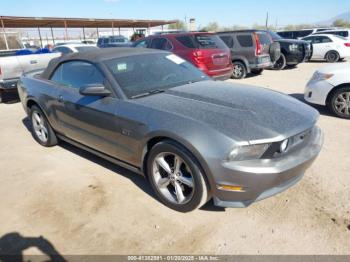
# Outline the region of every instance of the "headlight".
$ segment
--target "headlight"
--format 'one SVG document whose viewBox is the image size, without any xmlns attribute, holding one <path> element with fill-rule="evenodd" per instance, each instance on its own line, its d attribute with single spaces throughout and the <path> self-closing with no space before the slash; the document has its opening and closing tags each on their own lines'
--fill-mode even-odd
<svg viewBox="0 0 350 262">
<path fill-rule="evenodd" d="M 320 81 L 327 80 L 334 76 L 334 74 L 329 74 L 321 73 L 317 71 L 316 71 L 313 76 L 311 80 L 311 81 L 315 82 Z"/>
<path fill-rule="evenodd" d="M 266 151 L 269 148 L 270 144 L 256 144 L 258 145 L 240 146 L 235 148 L 229 153 L 227 161 L 239 161 L 248 160 L 259 159 Z"/>
<path fill-rule="evenodd" d="M 287 140 L 282 141 L 280 145 L 279 152 L 282 153 L 286 152 L 288 148 L 289 144 L 289 139 L 285 139 Z"/>
<path fill-rule="evenodd" d="M 298 45 L 296 44 L 293 44 L 289 45 L 290 52 L 291 51 L 294 52 L 292 51 L 297 51 L 298 49 Z"/>
</svg>

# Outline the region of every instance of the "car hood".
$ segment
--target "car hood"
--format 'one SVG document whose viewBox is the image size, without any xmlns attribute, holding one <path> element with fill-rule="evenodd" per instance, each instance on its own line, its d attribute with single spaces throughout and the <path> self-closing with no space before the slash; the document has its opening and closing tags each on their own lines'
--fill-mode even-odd
<svg viewBox="0 0 350 262">
<path fill-rule="evenodd" d="M 318 112 L 309 106 L 289 96 L 262 88 L 238 84 L 212 81 L 203 81 L 170 89 L 163 93 L 137 99 L 133 102 L 161 111 L 165 111 L 171 114 L 175 114 L 194 121 L 198 121 L 202 124 L 218 131 L 238 141 L 253 143 L 284 140 L 286 138 L 304 131 L 314 125 L 318 117 Z"/>
</svg>

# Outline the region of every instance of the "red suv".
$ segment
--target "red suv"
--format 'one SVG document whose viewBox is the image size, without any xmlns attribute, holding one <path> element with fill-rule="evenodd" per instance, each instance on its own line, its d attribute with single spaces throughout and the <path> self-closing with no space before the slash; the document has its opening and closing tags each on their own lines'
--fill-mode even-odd
<svg viewBox="0 0 350 262">
<path fill-rule="evenodd" d="M 231 77 L 233 72 L 233 68 L 231 60 L 231 54 L 229 49 L 221 39 L 216 35 L 204 32 L 193 32 L 189 33 L 176 33 L 153 35 L 138 41 L 133 44 L 134 47 L 152 48 L 170 51 L 195 65 L 197 67 L 211 77 L 215 79 L 225 80 Z"/>
</svg>

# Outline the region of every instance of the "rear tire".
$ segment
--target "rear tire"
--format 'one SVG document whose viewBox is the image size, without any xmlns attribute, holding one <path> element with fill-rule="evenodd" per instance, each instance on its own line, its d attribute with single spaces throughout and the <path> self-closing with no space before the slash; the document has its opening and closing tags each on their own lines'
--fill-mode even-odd
<svg viewBox="0 0 350 262">
<path fill-rule="evenodd" d="M 350 119 L 350 87 L 342 87 L 344 88 L 340 88 L 333 93 L 329 100 L 328 107 L 332 113 L 341 118 Z"/>
<path fill-rule="evenodd" d="M 233 71 L 232 78 L 235 79 L 241 79 L 245 78 L 247 74 L 247 70 L 245 66 L 242 62 L 237 61 L 233 61 Z"/>
<path fill-rule="evenodd" d="M 327 62 L 332 63 L 338 62 L 340 60 L 340 56 L 338 52 L 334 51 L 329 51 L 326 55 L 325 57 L 327 61 Z"/>
<path fill-rule="evenodd" d="M 40 108 L 34 105 L 30 108 L 29 116 L 31 121 L 32 127 L 32 134 L 35 140 L 41 145 L 47 147 L 51 147 L 57 145 L 58 141 L 56 136 L 46 117 Z"/>
<path fill-rule="evenodd" d="M 196 160 L 186 149 L 174 142 L 170 141 L 163 141 L 156 144 L 151 150 L 147 159 L 147 177 L 155 193 L 160 201 L 165 205 L 170 208 L 180 212 L 189 212 L 201 207 L 208 201 L 208 187 L 203 174 Z M 179 166 L 175 164 L 179 162 Z"/>
<path fill-rule="evenodd" d="M 287 63 L 285 55 L 282 52 L 280 58 L 276 61 L 273 67 L 276 70 L 281 70 L 285 69 L 285 68 L 287 65 Z"/>
</svg>

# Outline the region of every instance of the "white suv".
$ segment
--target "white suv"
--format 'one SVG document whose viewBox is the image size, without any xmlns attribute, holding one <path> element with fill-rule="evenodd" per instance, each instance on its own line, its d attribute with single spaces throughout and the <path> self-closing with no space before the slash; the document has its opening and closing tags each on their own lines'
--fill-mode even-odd
<svg viewBox="0 0 350 262">
<path fill-rule="evenodd" d="M 335 35 L 327 34 L 317 34 L 315 35 L 309 36 L 301 39 L 306 41 L 311 42 L 313 46 L 313 54 L 311 60 L 321 59 L 325 59 L 329 62 L 336 62 L 350 56 L 350 41 L 343 37 Z"/>
<path fill-rule="evenodd" d="M 331 65 L 316 71 L 311 79 L 308 83 L 305 90 L 304 97 L 307 102 L 314 104 L 322 105 L 326 106 L 336 115 L 340 117 L 350 119 L 350 64 L 348 63 L 339 64 Z"/>
<path fill-rule="evenodd" d="M 322 34 L 329 34 L 341 36 L 347 38 L 349 41 L 350 39 L 350 29 L 332 29 L 334 30 L 330 30 L 322 31 Z M 320 33 L 315 33 L 318 34 Z"/>
</svg>

